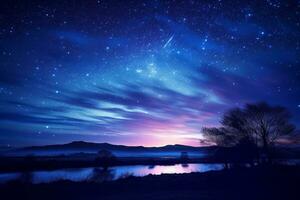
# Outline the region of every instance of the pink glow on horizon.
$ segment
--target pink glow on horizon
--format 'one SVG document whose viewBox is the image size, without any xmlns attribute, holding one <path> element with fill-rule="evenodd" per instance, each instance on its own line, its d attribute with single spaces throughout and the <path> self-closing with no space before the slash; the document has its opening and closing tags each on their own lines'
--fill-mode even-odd
<svg viewBox="0 0 300 200">
<path fill-rule="evenodd" d="M 126 145 L 137 146 L 141 145 L 144 146 L 161 146 L 179 144 L 193 146 L 203 146 L 203 143 L 199 142 L 204 138 L 201 133 L 202 123 L 211 117 L 206 112 L 203 116 L 191 117 L 192 116 L 182 115 L 177 117 L 171 120 L 160 120 L 148 118 L 143 118 L 139 120 L 133 121 L 125 126 L 130 130 L 124 139 L 121 143 Z M 134 139 L 130 139 L 131 135 Z"/>
</svg>

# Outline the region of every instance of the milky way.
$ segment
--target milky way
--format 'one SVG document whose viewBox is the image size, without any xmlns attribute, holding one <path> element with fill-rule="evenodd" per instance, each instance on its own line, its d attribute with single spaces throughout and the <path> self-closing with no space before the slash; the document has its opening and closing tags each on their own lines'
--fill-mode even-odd
<svg viewBox="0 0 300 200">
<path fill-rule="evenodd" d="M 299 128 L 300 106 L 300 5 L 299 1 L 262 0 L 256 1 L 223 1 L 219 0 L 203 1 L 190 0 L 182 1 L 143 0 L 129 1 L 97 1 L 15 1 L 9 1 L 1 4 L 0 25 L 0 58 L 1 62 L 0 75 L 0 145 L 16 146 L 61 143 L 77 140 L 132 145 L 159 146 L 176 143 L 194 145 L 200 145 L 199 139 L 203 139 L 200 127 L 217 125 L 223 112 L 232 107 L 254 102 L 265 101 L 273 105 L 286 106 L 293 114 L 293 120 Z"/>
</svg>

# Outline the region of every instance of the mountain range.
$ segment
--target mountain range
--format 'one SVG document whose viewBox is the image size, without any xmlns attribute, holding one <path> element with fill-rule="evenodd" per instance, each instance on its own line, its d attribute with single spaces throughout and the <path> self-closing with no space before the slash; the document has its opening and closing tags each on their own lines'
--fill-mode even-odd
<svg viewBox="0 0 300 200">
<path fill-rule="evenodd" d="M 197 153 L 201 152 L 201 154 L 208 152 L 216 147 L 196 147 L 176 144 L 174 145 L 168 145 L 160 147 L 155 147 L 133 146 L 118 145 L 107 143 L 96 143 L 80 141 L 75 141 L 70 143 L 64 144 L 60 144 L 40 146 L 33 146 L 15 149 L 9 153 L 24 154 L 37 154 L 42 155 L 51 154 L 60 154 L 83 153 L 96 153 L 101 150 L 106 150 L 110 151 L 114 153 L 137 153 L 141 154 L 158 153 L 165 153 L 170 152 L 179 153 L 184 151 L 190 153 Z"/>
</svg>

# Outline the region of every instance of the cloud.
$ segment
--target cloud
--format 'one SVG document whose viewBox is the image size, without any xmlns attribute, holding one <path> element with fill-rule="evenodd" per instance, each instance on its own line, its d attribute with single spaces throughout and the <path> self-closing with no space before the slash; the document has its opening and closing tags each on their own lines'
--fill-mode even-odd
<svg viewBox="0 0 300 200">
<path fill-rule="evenodd" d="M 236 102 L 244 102 L 256 100 L 260 98 L 264 99 L 266 94 L 264 88 L 260 87 L 264 80 L 260 80 L 260 82 L 255 82 L 248 78 L 231 72 L 227 72 L 221 71 L 213 67 L 209 66 L 200 66 L 197 71 L 198 74 L 193 75 L 192 77 L 195 87 L 199 87 L 206 88 L 210 93 L 214 94 L 219 98 L 226 104 L 232 105 Z M 206 78 L 205 80 L 199 79 L 198 76 L 205 74 Z M 252 88 L 257 88 L 254 90 L 250 88 Z"/>
<path fill-rule="evenodd" d="M 241 21 L 233 21 L 223 17 L 220 17 L 215 20 L 215 24 L 223 28 L 223 32 L 224 30 L 227 32 L 231 34 L 240 38 L 240 37 L 249 38 L 255 38 L 255 36 L 259 36 L 262 31 L 265 31 L 264 28 L 263 28 L 256 24 L 252 22 L 240 20 Z"/>
<path fill-rule="evenodd" d="M 201 126 L 208 123 L 215 123 L 213 107 L 214 103 L 206 102 L 204 95 L 187 95 L 167 88 L 150 85 L 136 84 L 123 84 L 121 88 L 115 88 L 110 90 L 101 88 L 90 90 L 81 90 L 73 91 L 66 89 L 61 89 L 61 94 L 56 96 L 49 95 L 49 99 L 52 101 L 49 106 L 44 107 L 15 101 L 7 101 L 7 105 L 19 105 L 27 111 L 24 114 L 19 111 L 1 112 L 0 119 L 11 123 L 32 124 L 32 130 L 44 130 L 48 126 L 47 131 L 51 133 L 74 134 L 82 134 L 82 133 L 99 135 L 100 139 L 104 135 L 113 137 L 121 134 L 138 135 L 152 138 L 158 137 L 159 134 L 173 136 L 174 142 L 181 138 L 192 139 L 196 140 L 200 135 Z M 211 105 L 211 111 L 201 109 Z"/>
</svg>

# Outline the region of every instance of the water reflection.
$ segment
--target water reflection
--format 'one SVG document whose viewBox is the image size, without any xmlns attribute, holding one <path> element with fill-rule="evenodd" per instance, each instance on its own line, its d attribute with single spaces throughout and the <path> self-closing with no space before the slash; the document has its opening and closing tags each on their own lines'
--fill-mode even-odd
<svg viewBox="0 0 300 200">
<path fill-rule="evenodd" d="M 32 183 L 33 181 L 33 177 L 34 177 L 32 172 L 22 172 L 18 178 L 19 181 L 23 183 Z"/>
<path fill-rule="evenodd" d="M 182 164 L 180 165 L 184 168 L 188 168 L 189 166 L 189 165 L 185 163 L 186 164 Z"/>
<path fill-rule="evenodd" d="M 98 182 L 109 181 L 114 179 L 114 171 L 112 169 L 104 168 L 94 168 L 91 174 L 89 175 L 88 180 L 89 181 L 94 182 Z"/>
<path fill-rule="evenodd" d="M 108 169 L 98 168 L 90 168 L 70 169 L 66 169 L 50 171 L 36 171 L 28 173 L 31 176 L 24 176 L 24 174 L 18 173 L 10 173 L 0 174 L 0 182 L 6 182 L 12 180 L 18 179 L 18 177 L 23 177 L 26 181 L 30 180 L 34 183 L 51 182 L 59 180 L 85 181 L 90 181 L 99 182 L 119 179 L 120 178 L 125 178 L 131 176 L 145 176 L 150 174 L 155 175 L 165 174 L 182 173 L 200 172 L 204 172 L 212 170 L 219 170 L 223 169 L 223 164 L 177 164 L 175 165 L 169 165 L 165 166 L 159 165 L 153 166 L 155 165 L 146 166 L 148 165 L 120 166 L 112 167 Z"/>
</svg>

